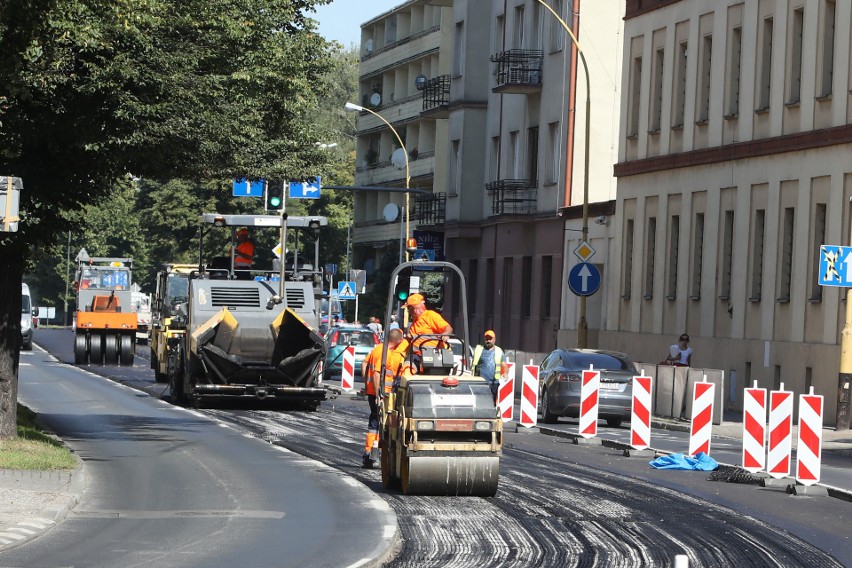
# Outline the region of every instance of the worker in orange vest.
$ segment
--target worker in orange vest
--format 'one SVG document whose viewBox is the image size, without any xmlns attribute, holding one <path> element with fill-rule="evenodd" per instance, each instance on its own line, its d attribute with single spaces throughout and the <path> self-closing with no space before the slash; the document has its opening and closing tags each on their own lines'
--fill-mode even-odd
<svg viewBox="0 0 852 568">
<path fill-rule="evenodd" d="M 247 270 L 251 269 L 252 265 L 255 246 L 253 242 L 249 239 L 249 231 L 245 227 L 236 231 L 235 236 L 237 241 L 237 245 L 233 250 L 233 261 L 235 270 Z"/>
</svg>

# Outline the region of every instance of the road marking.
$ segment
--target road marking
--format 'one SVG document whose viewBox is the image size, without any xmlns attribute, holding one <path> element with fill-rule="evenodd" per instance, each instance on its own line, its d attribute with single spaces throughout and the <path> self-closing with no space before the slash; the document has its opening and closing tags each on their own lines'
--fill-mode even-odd
<svg viewBox="0 0 852 568">
<path fill-rule="evenodd" d="M 114 518 L 137 519 L 180 518 L 238 518 L 261 519 L 279 519 L 285 517 L 285 513 L 281 511 L 247 510 L 163 510 L 150 511 L 130 510 L 84 510 L 82 511 L 74 511 L 71 515 L 87 518 Z"/>
</svg>

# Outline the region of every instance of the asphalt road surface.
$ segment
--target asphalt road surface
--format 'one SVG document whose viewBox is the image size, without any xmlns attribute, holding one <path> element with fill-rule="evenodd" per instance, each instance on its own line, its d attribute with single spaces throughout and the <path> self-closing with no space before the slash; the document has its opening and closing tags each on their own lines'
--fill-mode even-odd
<svg viewBox="0 0 852 568">
<path fill-rule="evenodd" d="M 525 432 L 507 434 L 501 465 L 499 493 L 493 498 L 407 497 L 381 487 L 380 471 L 360 469 L 360 457 L 367 414 L 366 402 L 345 396 L 322 404 L 316 413 L 253 410 L 211 409 L 203 413 L 250 435 L 297 452 L 356 479 L 388 503 L 396 514 L 402 543 L 399 554 L 388 566 L 488 567 L 577 566 L 672 566 L 676 555 L 687 555 L 691 566 L 809 566 L 843 566 L 852 560 L 852 504 L 836 499 L 789 495 L 780 490 L 742 484 L 707 481 L 708 473 L 652 470 L 644 458 L 624 458 L 620 451 L 599 446 L 576 445 L 565 439 Z M 154 383 L 151 370 L 122 369 L 135 375 L 121 380 L 152 392 L 163 387 Z M 367 538 L 372 528 L 362 523 L 360 532 Z M 97 373 L 114 374 L 115 368 L 96 368 Z M 372 527 L 378 539 L 383 527 Z M 48 342 L 39 332 L 35 342 Z"/>
</svg>

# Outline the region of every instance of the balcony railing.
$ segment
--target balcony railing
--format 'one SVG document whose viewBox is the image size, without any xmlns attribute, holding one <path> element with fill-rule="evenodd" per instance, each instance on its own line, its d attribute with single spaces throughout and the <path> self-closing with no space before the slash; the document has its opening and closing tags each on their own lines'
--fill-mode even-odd
<svg viewBox="0 0 852 568">
<path fill-rule="evenodd" d="M 418 224 L 429 225 L 437 225 L 444 224 L 446 216 L 446 194 L 442 192 L 431 195 L 417 195 L 415 202 L 414 216 Z"/>
<path fill-rule="evenodd" d="M 537 92 L 541 90 L 543 51 L 538 50 L 510 49 L 491 56 L 490 60 L 496 64 L 495 74 L 496 78 L 496 85 L 492 88 L 492 92 L 503 93 L 515 93 L 520 94 Z"/>
<path fill-rule="evenodd" d="M 518 214 L 533 214 L 536 210 L 537 180 L 515 179 L 505 179 L 487 183 L 486 190 L 492 194 L 492 215 Z"/>
<path fill-rule="evenodd" d="M 427 81 L 422 92 L 423 104 L 421 116 L 432 118 L 449 118 L 449 109 L 451 78 L 451 75 L 441 75 Z"/>
</svg>

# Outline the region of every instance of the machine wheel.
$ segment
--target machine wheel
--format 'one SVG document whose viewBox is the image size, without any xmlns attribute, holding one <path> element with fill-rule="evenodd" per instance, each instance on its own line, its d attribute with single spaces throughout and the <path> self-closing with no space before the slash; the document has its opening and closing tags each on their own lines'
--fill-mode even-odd
<svg viewBox="0 0 852 568">
<path fill-rule="evenodd" d="M 408 495 L 411 488 L 410 483 L 410 458 L 406 455 L 404 455 L 401 460 L 400 482 L 402 493 Z"/>
<path fill-rule="evenodd" d="M 118 348 L 118 337 L 114 334 L 111 333 L 104 336 L 104 361 L 106 365 L 117 365 L 119 357 Z"/>
<path fill-rule="evenodd" d="M 380 458 L 382 481 L 383 486 L 387 489 L 394 489 L 398 487 L 399 483 L 399 478 L 393 474 L 392 470 L 394 457 L 386 444 L 382 444 Z"/>
<path fill-rule="evenodd" d="M 99 332 L 90 334 L 89 343 L 89 364 L 103 365 L 103 334 Z"/>
<path fill-rule="evenodd" d="M 548 398 L 547 390 L 546 388 L 542 390 L 541 405 L 542 423 L 552 424 L 558 422 L 558 415 L 552 413 L 550 409 L 549 399 Z"/>
<path fill-rule="evenodd" d="M 134 336 L 129 334 L 124 334 L 120 336 L 120 364 L 123 366 L 132 366 L 134 359 Z"/>
<path fill-rule="evenodd" d="M 184 389 L 184 379 L 182 375 L 176 373 L 170 376 L 170 389 L 172 402 L 179 405 L 185 405 L 186 399 L 183 389 Z"/>
<path fill-rule="evenodd" d="M 620 427 L 623 421 L 623 417 L 613 417 L 615 418 L 610 418 L 606 419 L 607 425 L 607 426 L 612 427 Z"/>
<path fill-rule="evenodd" d="M 74 355 L 75 359 L 74 362 L 79 365 L 87 363 L 87 344 L 85 332 L 79 332 L 75 332 Z"/>
</svg>

